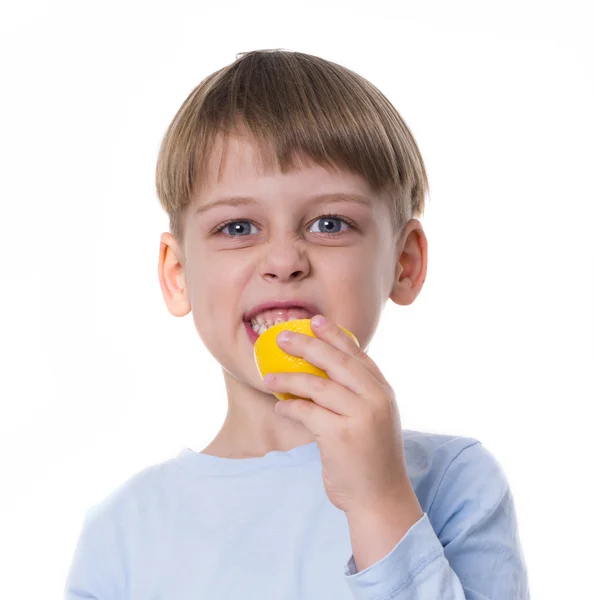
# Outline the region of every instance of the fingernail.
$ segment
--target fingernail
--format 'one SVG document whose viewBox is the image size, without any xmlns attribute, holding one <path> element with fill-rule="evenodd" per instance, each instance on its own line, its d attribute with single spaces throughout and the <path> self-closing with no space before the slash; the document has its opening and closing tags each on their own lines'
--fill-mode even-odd
<svg viewBox="0 0 594 600">
<path fill-rule="evenodd" d="M 287 331 L 285 330 L 278 334 L 277 339 L 277 341 L 284 342 L 289 341 L 293 334 L 291 331 Z"/>
<path fill-rule="evenodd" d="M 327 321 L 327 320 L 324 316 L 320 315 L 317 315 L 313 317 L 311 322 L 314 327 L 320 327 L 324 325 Z"/>
</svg>

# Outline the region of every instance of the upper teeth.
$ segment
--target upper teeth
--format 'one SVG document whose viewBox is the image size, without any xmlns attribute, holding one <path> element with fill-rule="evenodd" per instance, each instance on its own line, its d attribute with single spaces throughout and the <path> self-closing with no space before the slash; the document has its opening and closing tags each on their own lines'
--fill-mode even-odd
<svg viewBox="0 0 594 600">
<path fill-rule="evenodd" d="M 279 323 L 285 322 L 284 318 L 280 317 L 276 317 L 273 323 L 266 321 L 259 321 L 253 318 L 250 323 L 253 329 L 260 335 L 270 327 Z M 297 320 L 297 317 L 291 317 L 288 319 L 286 321 Z"/>
</svg>

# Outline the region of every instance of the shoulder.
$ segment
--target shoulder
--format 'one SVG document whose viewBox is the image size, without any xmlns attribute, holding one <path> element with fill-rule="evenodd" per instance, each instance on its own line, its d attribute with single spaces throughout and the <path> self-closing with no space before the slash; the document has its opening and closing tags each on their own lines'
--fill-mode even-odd
<svg viewBox="0 0 594 600">
<path fill-rule="evenodd" d="M 471 437 L 432 433 L 409 430 L 403 430 L 403 440 L 409 476 L 425 512 L 430 513 L 437 512 L 444 503 L 452 502 L 461 503 L 473 498 L 484 501 L 488 496 L 496 503 L 508 490 L 508 482 L 501 465 L 493 454 L 481 441 Z"/>
<path fill-rule="evenodd" d="M 434 494 L 437 490 L 435 486 L 442 478 L 454 460 L 461 461 L 477 457 L 482 452 L 482 445 L 479 440 L 470 437 L 436 433 L 432 433 L 405 429 L 402 433 L 405 456 L 409 476 L 412 482 L 420 485 L 420 492 L 426 496 Z"/>
<path fill-rule="evenodd" d="M 147 547 L 142 538 L 130 539 L 146 532 L 146 518 L 153 519 L 157 513 L 155 509 L 168 486 L 168 479 L 172 476 L 171 461 L 149 466 L 134 474 L 115 486 L 99 500 L 86 509 L 66 582 L 66 592 L 78 596 L 78 592 L 83 589 L 88 593 L 84 597 L 103 598 L 122 598 L 126 596 L 126 583 L 132 558 L 136 547 Z"/>
<path fill-rule="evenodd" d="M 480 441 L 471 437 L 448 434 L 418 431 L 416 430 L 403 429 L 402 434 L 407 460 L 410 460 L 413 465 L 423 466 L 427 462 L 443 461 L 448 462 L 465 449 L 475 445 L 480 444 Z"/>
<path fill-rule="evenodd" d="M 513 500 L 508 481 L 502 466 L 490 450 L 479 440 L 469 437 L 404 430 L 403 437 L 409 475 L 423 509 L 428 516 L 438 534 L 447 523 L 452 523 L 457 516 L 464 518 L 466 523 L 488 518 L 497 508 L 513 512 Z"/>
<path fill-rule="evenodd" d="M 100 527 L 105 526 L 108 521 L 113 523 L 120 522 L 129 523 L 131 519 L 135 520 L 144 516 L 150 511 L 152 506 L 162 500 L 163 496 L 169 492 L 171 480 L 178 473 L 173 466 L 173 460 L 171 459 L 155 464 L 149 465 L 129 476 L 109 490 L 86 510 L 84 518 L 85 528 Z"/>
</svg>

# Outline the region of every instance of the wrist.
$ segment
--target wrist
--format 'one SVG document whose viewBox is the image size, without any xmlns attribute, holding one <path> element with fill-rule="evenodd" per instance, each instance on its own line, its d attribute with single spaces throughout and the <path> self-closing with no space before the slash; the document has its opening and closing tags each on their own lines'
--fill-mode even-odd
<svg viewBox="0 0 594 600">
<path fill-rule="evenodd" d="M 399 515 L 411 519 L 416 517 L 416 520 L 423 516 L 423 510 L 419 502 L 413 487 L 408 478 L 405 483 L 398 487 L 397 491 L 386 495 L 381 498 L 373 500 L 367 499 L 360 502 L 349 508 L 345 513 L 349 522 L 389 519 L 391 520 Z"/>
<path fill-rule="evenodd" d="M 346 513 L 350 533 L 353 557 L 356 567 L 359 572 L 374 564 L 389 554 L 414 524 L 422 518 L 424 513 L 411 487 L 410 491 L 400 495 L 396 498 L 384 499 L 380 502 L 355 508 Z"/>
</svg>

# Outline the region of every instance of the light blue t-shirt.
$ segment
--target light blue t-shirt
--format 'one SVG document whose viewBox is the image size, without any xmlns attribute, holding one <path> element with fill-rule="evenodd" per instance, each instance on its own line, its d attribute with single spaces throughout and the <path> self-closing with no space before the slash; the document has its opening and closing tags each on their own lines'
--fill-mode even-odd
<svg viewBox="0 0 594 600">
<path fill-rule="evenodd" d="M 471 438 L 402 430 L 408 474 L 424 513 L 387 555 L 361 572 L 355 570 L 346 514 L 329 502 L 323 485 L 319 449 L 316 442 L 281 451 L 272 451 L 263 456 L 242 459 L 220 458 L 186 449 L 167 461 L 143 469 L 87 511 L 65 585 L 65 600 L 386 600 L 529 600 L 528 581 L 510 486 L 498 461 L 480 442 Z"/>
</svg>

